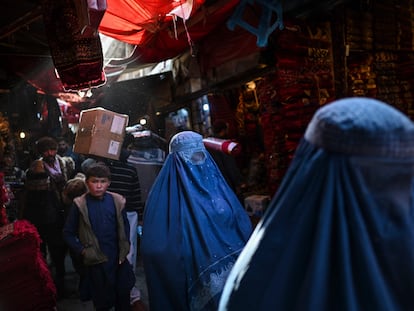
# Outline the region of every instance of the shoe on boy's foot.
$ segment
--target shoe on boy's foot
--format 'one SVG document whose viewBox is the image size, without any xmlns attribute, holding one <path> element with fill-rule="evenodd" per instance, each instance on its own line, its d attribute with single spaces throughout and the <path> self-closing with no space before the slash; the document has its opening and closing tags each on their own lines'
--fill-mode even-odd
<svg viewBox="0 0 414 311">
<path fill-rule="evenodd" d="M 141 300 L 136 300 L 131 306 L 131 311 L 147 311 L 148 309 L 145 305 Z"/>
</svg>

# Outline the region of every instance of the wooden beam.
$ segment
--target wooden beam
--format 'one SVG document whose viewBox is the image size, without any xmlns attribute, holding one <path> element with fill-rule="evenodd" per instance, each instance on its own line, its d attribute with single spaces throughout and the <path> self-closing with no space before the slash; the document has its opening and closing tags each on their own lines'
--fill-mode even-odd
<svg viewBox="0 0 414 311">
<path fill-rule="evenodd" d="M 42 13 L 41 8 L 42 7 L 38 6 L 32 10 L 22 16 L 7 26 L 0 29 L 0 39 L 11 35 L 22 28 L 36 21 L 41 18 L 42 18 Z"/>
</svg>

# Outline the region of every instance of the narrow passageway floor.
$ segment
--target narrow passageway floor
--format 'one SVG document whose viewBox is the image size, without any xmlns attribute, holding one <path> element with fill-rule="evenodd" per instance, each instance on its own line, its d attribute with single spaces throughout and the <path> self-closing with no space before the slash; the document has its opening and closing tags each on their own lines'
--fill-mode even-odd
<svg viewBox="0 0 414 311">
<path fill-rule="evenodd" d="M 65 262 L 66 269 L 65 282 L 65 294 L 64 298 L 58 301 L 57 306 L 57 311 L 92 311 L 94 310 L 92 302 L 81 302 L 79 298 L 78 287 L 79 277 L 73 267 L 70 256 L 68 255 Z M 145 280 L 145 276 L 143 268 L 142 261 L 138 259 L 136 267 L 136 286 L 141 292 L 141 299 L 148 308 L 148 295 Z"/>
</svg>

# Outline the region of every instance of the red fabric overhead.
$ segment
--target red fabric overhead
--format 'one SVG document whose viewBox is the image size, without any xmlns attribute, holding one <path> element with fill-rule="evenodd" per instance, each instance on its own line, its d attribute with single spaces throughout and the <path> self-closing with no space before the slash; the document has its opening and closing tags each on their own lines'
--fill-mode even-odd
<svg viewBox="0 0 414 311">
<path fill-rule="evenodd" d="M 187 1 L 157 0 L 125 0 L 121 1 L 117 0 L 107 0 L 107 8 L 99 28 L 100 32 L 124 42 L 132 44 L 140 44 L 145 30 L 153 33 L 157 32 L 166 22 L 171 21 L 171 17 L 166 15 L 182 3 Z M 193 5 L 193 13 L 205 1 L 203 0 L 194 0 Z"/>
<path fill-rule="evenodd" d="M 107 0 L 108 7 L 99 27 L 99 31 L 104 34 L 118 40 L 137 45 L 136 51 L 140 62 L 145 63 L 157 62 L 174 57 L 183 52 L 189 48 L 188 38 L 184 28 L 183 20 L 180 17 L 176 22 L 177 38 L 175 38 L 175 30 L 172 18 L 165 15 L 169 12 L 181 2 L 166 0 L 154 0 L 150 1 L 134 0 Z M 239 0 L 227 0 L 218 1 L 214 4 L 208 7 L 200 6 L 206 1 L 202 0 L 193 0 L 193 8 L 190 19 L 186 21 L 187 30 L 192 41 L 196 42 L 201 39 L 224 22 L 232 13 Z"/>
</svg>

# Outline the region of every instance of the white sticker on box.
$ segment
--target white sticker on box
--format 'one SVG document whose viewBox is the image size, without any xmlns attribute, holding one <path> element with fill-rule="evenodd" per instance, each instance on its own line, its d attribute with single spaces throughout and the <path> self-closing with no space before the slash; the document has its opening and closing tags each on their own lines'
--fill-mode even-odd
<svg viewBox="0 0 414 311">
<path fill-rule="evenodd" d="M 115 115 L 113 119 L 113 120 L 110 131 L 113 133 L 120 134 L 122 134 L 125 128 L 125 118 L 123 117 L 117 116 Z"/>
<path fill-rule="evenodd" d="M 108 154 L 115 155 L 119 154 L 118 153 L 118 151 L 120 147 L 120 142 L 112 140 L 111 139 L 109 145 L 108 150 Z"/>
</svg>

